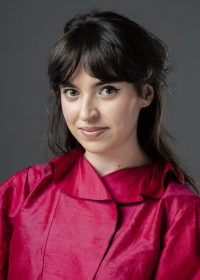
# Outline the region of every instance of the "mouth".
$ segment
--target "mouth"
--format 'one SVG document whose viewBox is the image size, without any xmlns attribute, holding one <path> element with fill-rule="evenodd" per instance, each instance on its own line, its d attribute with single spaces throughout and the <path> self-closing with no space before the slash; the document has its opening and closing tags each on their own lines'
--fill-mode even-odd
<svg viewBox="0 0 200 280">
<path fill-rule="evenodd" d="M 80 130 L 82 134 L 83 135 L 87 138 L 91 139 L 95 139 L 97 137 L 101 135 L 106 131 L 107 127 L 83 127 L 85 128 L 80 128 Z"/>
<path fill-rule="evenodd" d="M 84 127 L 80 128 L 81 130 L 89 132 L 92 132 L 104 129 L 106 129 L 106 127 Z"/>
</svg>

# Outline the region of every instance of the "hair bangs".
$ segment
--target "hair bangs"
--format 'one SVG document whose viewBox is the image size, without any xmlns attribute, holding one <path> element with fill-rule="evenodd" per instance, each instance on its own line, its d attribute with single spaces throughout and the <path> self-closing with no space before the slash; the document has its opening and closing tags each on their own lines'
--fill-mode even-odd
<svg viewBox="0 0 200 280">
<path fill-rule="evenodd" d="M 82 64 L 86 72 L 90 75 L 100 80 L 105 82 L 118 81 L 123 81 L 127 80 L 127 78 L 124 73 L 122 65 L 122 61 L 123 57 L 121 51 L 115 46 L 107 42 L 102 40 L 99 44 L 97 41 L 93 41 L 93 44 L 87 45 L 82 54 Z"/>
<path fill-rule="evenodd" d="M 64 35 L 62 39 L 58 41 L 51 56 L 55 59 L 49 63 L 49 79 L 54 89 L 60 85 L 72 79 L 76 74 L 77 70 L 83 67 L 88 74 L 104 82 L 117 81 L 125 81 L 130 82 L 135 79 L 129 77 L 128 72 L 123 65 L 128 65 L 127 57 L 121 47 L 111 41 L 111 38 L 107 38 L 105 30 L 98 30 L 98 25 L 96 29 L 93 24 L 92 29 L 90 25 L 90 33 L 86 30 L 74 32 L 71 37 L 68 33 L 68 38 Z"/>
</svg>

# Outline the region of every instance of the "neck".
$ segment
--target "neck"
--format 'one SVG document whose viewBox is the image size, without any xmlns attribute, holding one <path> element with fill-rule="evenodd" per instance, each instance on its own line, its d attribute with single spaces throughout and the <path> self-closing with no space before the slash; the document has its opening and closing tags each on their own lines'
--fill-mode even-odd
<svg viewBox="0 0 200 280">
<path fill-rule="evenodd" d="M 86 158 L 93 166 L 100 175 L 103 176 L 109 173 L 120 169 L 133 167 L 137 167 L 150 164 L 151 163 L 151 159 L 147 156 L 138 144 L 137 147 L 132 147 L 130 150 L 130 147 L 126 146 L 125 149 L 122 149 L 115 151 L 104 153 L 102 154 L 94 153 L 87 151 L 85 152 L 85 156 Z"/>
</svg>

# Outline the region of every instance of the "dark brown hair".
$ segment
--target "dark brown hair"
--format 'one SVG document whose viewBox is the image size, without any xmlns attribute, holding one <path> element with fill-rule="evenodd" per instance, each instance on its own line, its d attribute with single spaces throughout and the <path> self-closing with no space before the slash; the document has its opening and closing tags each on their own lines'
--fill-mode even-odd
<svg viewBox="0 0 200 280">
<path fill-rule="evenodd" d="M 48 70 L 49 80 L 51 88 L 51 95 L 49 103 L 49 127 L 47 133 L 47 143 L 51 151 L 56 155 L 66 152 L 80 145 L 70 132 L 64 120 L 61 107 L 60 92 L 59 86 L 70 80 L 81 63 L 84 67 L 86 72 L 106 83 L 112 81 L 125 81 L 131 83 L 137 89 L 138 95 L 142 95 L 142 88 L 145 83 L 151 84 L 154 89 L 155 95 L 151 105 L 141 110 L 138 122 L 138 137 L 140 144 L 147 155 L 153 159 L 159 158 L 169 160 L 174 167 L 183 176 L 183 181 L 190 184 L 197 191 L 196 185 L 194 180 L 183 167 L 177 156 L 173 151 L 167 141 L 170 135 L 166 132 L 162 124 L 163 104 L 163 98 L 165 97 L 167 90 L 166 78 L 169 71 L 169 63 L 167 47 L 162 41 L 138 24 L 131 20 L 117 13 L 109 11 L 101 11 L 93 10 L 90 12 L 76 15 L 67 22 L 64 29 L 64 33 L 56 43 L 51 53 L 49 61 Z"/>
</svg>

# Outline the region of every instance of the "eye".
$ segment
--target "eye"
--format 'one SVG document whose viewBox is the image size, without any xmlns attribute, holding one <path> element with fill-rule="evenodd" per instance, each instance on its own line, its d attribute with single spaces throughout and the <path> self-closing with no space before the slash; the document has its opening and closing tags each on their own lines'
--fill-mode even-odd
<svg viewBox="0 0 200 280">
<path fill-rule="evenodd" d="M 112 86 L 108 86 L 104 87 L 101 91 L 100 94 L 104 96 L 111 96 L 117 93 L 119 89 L 116 88 Z"/>
<path fill-rule="evenodd" d="M 76 90 L 68 89 L 63 89 L 63 91 L 62 91 L 65 96 L 70 98 L 74 98 L 78 96 L 79 94 Z"/>
</svg>

